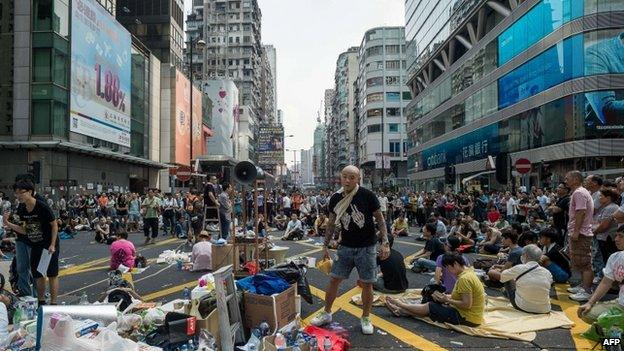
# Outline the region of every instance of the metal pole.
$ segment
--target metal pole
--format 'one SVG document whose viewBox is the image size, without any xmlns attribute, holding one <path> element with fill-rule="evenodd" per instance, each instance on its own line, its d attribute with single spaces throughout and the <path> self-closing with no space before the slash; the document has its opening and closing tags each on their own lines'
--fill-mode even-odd
<svg viewBox="0 0 624 351">
<path fill-rule="evenodd" d="M 193 40 L 191 37 L 190 42 L 190 65 L 189 69 L 190 79 L 190 128 L 189 126 L 190 133 L 189 137 L 190 143 L 189 166 L 191 167 L 191 176 L 193 172 L 192 166 L 193 152 L 193 70 L 192 72 L 193 66 Z M 190 189 L 190 182 L 189 187 Z"/>
<path fill-rule="evenodd" d="M 381 126 L 381 149 L 382 157 L 381 155 L 382 163 L 382 169 L 381 173 L 382 183 L 382 191 L 385 191 L 385 156 L 384 152 L 385 134 L 385 121 L 384 117 L 385 115 L 385 111 L 382 111 Z"/>
</svg>

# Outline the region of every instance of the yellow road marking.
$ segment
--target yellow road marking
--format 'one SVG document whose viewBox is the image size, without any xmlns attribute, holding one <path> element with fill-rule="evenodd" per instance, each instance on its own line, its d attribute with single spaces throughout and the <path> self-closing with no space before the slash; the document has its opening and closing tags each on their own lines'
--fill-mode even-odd
<svg viewBox="0 0 624 351">
<path fill-rule="evenodd" d="M 423 350 L 437 350 L 439 351 L 446 350 L 437 344 L 426 339 L 408 330 L 371 313 L 369 317 L 373 325 L 387 332 L 403 342 L 413 347 Z M 360 288 L 356 287 L 343 294 L 339 297 L 337 297 L 332 307 L 332 313 L 341 310 L 360 318 L 363 312 L 361 308 L 351 304 L 351 297 L 360 292 Z M 325 296 L 325 292 L 313 286 L 309 286 L 312 294 L 324 300 Z M 303 321 L 309 323 L 311 316 Z"/>
<path fill-rule="evenodd" d="M 111 257 L 104 257 L 90 261 L 77 265 L 64 269 L 59 272 L 59 277 L 61 277 L 80 273 L 95 270 L 89 268 L 93 268 L 93 266 L 101 264 L 109 261 Z M 180 239 L 175 238 L 171 238 L 156 243 L 156 244 L 143 247 L 137 250 L 137 252 L 142 252 L 150 248 L 169 244 Z"/>
<path fill-rule="evenodd" d="M 556 304 L 560 306 L 562 310 L 568 318 L 574 322 L 574 326 L 570 330 L 571 335 L 575 344 L 577 350 L 585 349 L 586 350 L 591 349 L 595 346 L 590 341 L 582 337 L 580 334 L 586 331 L 590 326 L 577 316 L 577 312 L 579 305 L 577 302 L 569 299 L 569 295 L 565 289 L 570 286 L 567 284 L 555 284 L 555 290 L 558 300 Z"/>
<path fill-rule="evenodd" d="M 142 296 L 144 301 L 151 301 L 183 290 L 185 288 L 194 288 L 197 284 L 197 279 L 180 285 L 170 287 L 153 293 Z"/>
</svg>

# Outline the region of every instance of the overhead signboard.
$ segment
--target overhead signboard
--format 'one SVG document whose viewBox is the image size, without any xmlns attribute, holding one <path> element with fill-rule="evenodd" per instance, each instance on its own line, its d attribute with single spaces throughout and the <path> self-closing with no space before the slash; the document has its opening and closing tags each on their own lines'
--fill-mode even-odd
<svg viewBox="0 0 624 351">
<path fill-rule="evenodd" d="M 130 148 L 131 105 L 131 37 L 129 32 L 95 0 L 74 0 L 72 11 L 71 64 L 70 131 L 125 146 Z"/>
<path fill-rule="evenodd" d="M 260 125 L 258 133 L 257 152 L 259 166 L 270 166 L 284 163 L 284 131 L 283 126 L 267 125 Z"/>
</svg>

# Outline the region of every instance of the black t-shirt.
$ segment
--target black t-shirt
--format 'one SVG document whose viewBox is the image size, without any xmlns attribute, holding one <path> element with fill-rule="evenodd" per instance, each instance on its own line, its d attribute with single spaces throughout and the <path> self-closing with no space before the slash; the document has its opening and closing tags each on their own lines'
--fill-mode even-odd
<svg viewBox="0 0 624 351">
<path fill-rule="evenodd" d="M 435 262 L 439 255 L 445 254 L 445 250 L 444 245 L 437 237 L 434 237 L 432 238 L 426 242 L 425 247 L 425 251 L 431 252 L 430 257 L 429 259 Z"/>
<path fill-rule="evenodd" d="M 559 229 L 563 229 L 567 228 L 569 203 L 570 200 L 569 196 L 565 196 L 559 199 L 558 199 L 555 205 L 563 211 L 557 213 L 553 213 L 553 221 L 554 227 Z"/>
<path fill-rule="evenodd" d="M 50 223 L 55 220 L 55 216 L 49 206 L 44 201 L 37 200 L 32 212 L 27 211 L 25 204 L 19 204 L 16 214 L 19 216 L 19 222 L 18 224 L 26 229 L 26 236 L 19 234 L 16 236 L 21 240 L 33 246 L 44 247 L 46 248 L 50 246 L 52 237 L 52 228 Z"/>
<path fill-rule="evenodd" d="M 544 255 L 549 258 L 551 262 L 556 264 L 565 271 L 569 274 L 571 273 L 569 260 L 561 251 L 561 246 L 556 244 Z"/>
<path fill-rule="evenodd" d="M 370 190 L 360 187 L 357 193 L 354 195 L 350 205 L 340 220 L 342 227 L 340 244 L 347 247 L 367 247 L 375 245 L 377 240 L 373 217 L 373 213 L 381 208 L 379 202 L 375 194 Z M 332 195 L 329 204 L 329 210 L 333 213 L 335 207 L 343 197 L 343 193 L 336 193 Z"/>
<path fill-rule="evenodd" d="M 378 264 L 383 275 L 384 287 L 389 290 L 402 291 L 406 290 L 409 284 L 406 275 L 406 270 L 404 262 L 404 258 L 402 254 L 391 248 L 389 257 L 385 260 L 382 261 L 378 259 Z"/>
<path fill-rule="evenodd" d="M 217 196 L 217 186 L 213 184 L 209 183 L 205 185 L 204 194 L 204 202 L 206 206 L 210 207 L 214 207 L 218 206 L 218 204 L 212 200 L 209 195 L 211 192 L 216 200 Z"/>
</svg>

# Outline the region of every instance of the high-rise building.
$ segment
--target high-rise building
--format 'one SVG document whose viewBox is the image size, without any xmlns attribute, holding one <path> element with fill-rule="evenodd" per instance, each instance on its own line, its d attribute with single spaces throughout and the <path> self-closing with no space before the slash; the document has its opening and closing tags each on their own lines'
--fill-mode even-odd
<svg viewBox="0 0 624 351">
<path fill-rule="evenodd" d="M 314 183 L 318 185 L 323 183 L 325 181 L 324 177 L 325 171 L 325 148 L 324 150 L 326 128 L 324 124 L 319 120 L 314 132 L 314 138 L 312 162 L 312 171 L 314 179 Z"/>
<path fill-rule="evenodd" d="M 407 176 L 407 150 L 408 142 L 404 109 L 411 100 L 411 94 L 406 84 L 405 67 L 405 44 L 403 27 L 382 27 L 369 30 L 365 33 L 359 50 L 359 73 L 357 83 L 356 109 L 358 113 L 358 163 L 367 176 L 365 180 L 371 182 L 370 186 L 381 185 L 405 185 Z M 384 164 L 389 167 L 382 168 Z"/>
<path fill-rule="evenodd" d="M 276 48 L 272 45 L 268 45 L 263 45 L 264 49 L 265 49 L 266 53 L 267 60 L 270 66 L 271 72 L 272 83 L 273 91 L 273 112 L 274 110 L 273 121 L 270 123 L 276 123 L 278 107 L 277 109 L 277 61 Z"/>
<path fill-rule="evenodd" d="M 355 141 L 355 113 L 354 109 L 355 87 L 354 83 L 357 79 L 358 75 L 358 47 L 352 47 L 340 54 L 337 61 L 334 79 L 335 83 L 335 91 L 332 101 L 332 111 L 331 118 L 327 123 L 327 142 L 329 173 L 332 178 L 339 173 L 342 168 L 350 164 L 354 164 L 356 148 Z"/>
<path fill-rule="evenodd" d="M 269 56 L 267 47 L 263 45 L 262 49 L 260 71 L 261 69 L 260 84 L 260 100 L 258 106 L 258 113 L 261 123 L 271 125 L 275 123 L 276 112 L 275 107 L 275 80 L 273 76 L 273 69 L 271 63 L 271 59 Z M 273 48 L 273 59 L 275 52 Z"/>
<path fill-rule="evenodd" d="M 138 40 L 132 37 L 114 17 L 115 2 L 110 0 L 36 1 L 0 0 L 0 45 L 3 49 L 0 66 L 4 74 L 0 74 L 0 155 L 5 162 L 0 166 L 0 188 L 9 188 L 16 174 L 26 173 L 29 165 L 39 165 L 38 177 L 40 190 L 58 196 L 79 192 L 98 192 L 122 189 L 143 192 L 146 187 L 158 185 L 157 170 L 167 166 L 159 162 L 160 157 L 158 148 L 160 128 L 158 117 L 160 102 L 158 98 L 160 61 Z"/>
<path fill-rule="evenodd" d="M 160 61 L 182 69 L 184 41 L 183 0 L 117 0 L 117 11 L 116 16 L 119 22 L 123 24 L 132 34 L 141 40 Z"/>
<path fill-rule="evenodd" d="M 313 163 L 313 156 L 314 152 L 313 147 L 309 149 L 304 149 L 300 150 L 300 168 L 299 166 L 300 173 L 298 177 L 298 184 L 303 185 L 314 184 Z"/>
<path fill-rule="evenodd" d="M 624 6 L 622 1 L 568 0 L 498 1 L 464 1 L 444 0 L 431 7 L 426 1 L 408 0 L 406 4 L 406 34 L 408 49 L 409 85 L 414 97 L 407 109 L 410 136 L 414 146 L 409 150 L 408 165 L 413 183 L 419 189 L 440 189 L 447 185 L 486 189 L 500 187 L 486 161 L 488 156 L 509 158 L 505 163 L 512 165 L 519 159 L 528 159 L 532 166 L 528 174 L 522 175 L 514 171 L 509 174 L 511 185 L 552 186 L 568 171 L 573 169 L 606 175 L 621 174 L 621 156 L 624 152 L 624 94 L 622 36 L 624 27 L 620 19 Z M 445 184 L 445 170 L 454 167 L 456 184 Z"/>
<path fill-rule="evenodd" d="M 324 107 L 324 115 L 325 135 L 323 140 L 324 160 L 324 165 L 322 174 L 323 182 L 326 186 L 329 181 L 330 181 L 332 176 L 331 169 L 331 145 L 330 141 L 331 133 L 332 132 L 331 127 L 333 107 L 333 101 L 335 93 L 334 89 L 326 89 L 324 93 L 324 99 L 323 103 Z"/>
</svg>

